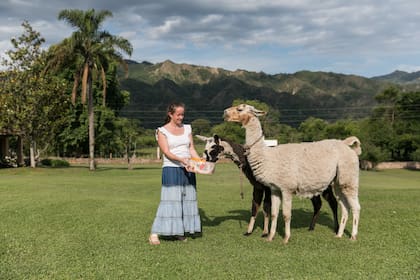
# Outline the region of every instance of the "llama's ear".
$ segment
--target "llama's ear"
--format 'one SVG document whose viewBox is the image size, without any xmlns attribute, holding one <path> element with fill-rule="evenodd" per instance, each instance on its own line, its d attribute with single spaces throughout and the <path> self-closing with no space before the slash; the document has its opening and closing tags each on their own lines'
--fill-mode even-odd
<svg viewBox="0 0 420 280">
<path fill-rule="evenodd" d="M 207 137 L 199 135 L 195 135 L 197 138 L 205 142 L 211 140 L 212 138 L 211 137 Z"/>
<path fill-rule="evenodd" d="M 218 135 L 214 135 L 214 140 L 217 145 L 219 145 L 220 137 Z"/>
<path fill-rule="evenodd" d="M 266 112 L 264 111 L 253 108 L 253 111 L 254 115 L 258 117 L 266 115 Z"/>
</svg>

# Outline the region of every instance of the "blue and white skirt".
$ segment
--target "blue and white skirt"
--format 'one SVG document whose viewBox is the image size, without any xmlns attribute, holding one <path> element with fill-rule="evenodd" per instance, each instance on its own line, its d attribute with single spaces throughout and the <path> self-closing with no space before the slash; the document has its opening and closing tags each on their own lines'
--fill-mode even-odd
<svg viewBox="0 0 420 280">
<path fill-rule="evenodd" d="M 198 209 L 196 187 L 196 180 L 195 173 L 191 173 L 180 167 L 163 167 L 162 172 L 162 182 L 161 199 L 152 228 L 151 233 L 167 236 L 182 235 L 186 233 L 193 234 L 197 232 L 201 232 L 201 223 Z"/>
</svg>

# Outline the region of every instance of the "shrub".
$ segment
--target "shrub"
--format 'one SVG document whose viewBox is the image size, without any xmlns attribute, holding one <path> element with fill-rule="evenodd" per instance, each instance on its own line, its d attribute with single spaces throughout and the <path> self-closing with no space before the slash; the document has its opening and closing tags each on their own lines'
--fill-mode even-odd
<svg viewBox="0 0 420 280">
<path fill-rule="evenodd" d="M 52 160 L 47 158 L 48 159 L 42 159 L 40 162 L 42 166 L 51 166 L 52 162 L 51 164 Z"/>
<path fill-rule="evenodd" d="M 51 162 L 51 167 L 68 167 L 70 166 L 69 162 L 68 162 L 64 160 L 57 159 L 53 159 Z"/>
<path fill-rule="evenodd" d="M 48 159 L 43 159 L 41 160 L 41 164 L 44 166 L 55 167 L 53 168 L 64 167 L 68 167 L 71 165 L 66 160 L 56 159 L 50 159 L 46 158 Z"/>
</svg>

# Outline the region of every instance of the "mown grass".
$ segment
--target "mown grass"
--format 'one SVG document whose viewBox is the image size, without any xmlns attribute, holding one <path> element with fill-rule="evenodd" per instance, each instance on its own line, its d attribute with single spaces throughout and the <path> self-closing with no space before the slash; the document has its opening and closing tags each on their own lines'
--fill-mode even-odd
<svg viewBox="0 0 420 280">
<path fill-rule="evenodd" d="M 161 246 L 150 246 L 147 240 L 160 197 L 160 165 L 141 165 L 132 170 L 116 166 L 102 166 L 95 172 L 88 171 L 86 167 L 74 167 L 59 169 L 40 168 L 36 169 L 25 168 L 0 170 L 0 279 L 252 279 L 420 279 L 420 171 L 395 170 L 361 173 L 360 199 L 362 208 L 358 240 L 354 243 L 348 239 L 351 226 L 348 222 L 345 239 L 334 239 L 331 211 L 325 202 L 318 224 L 312 233 L 307 230 L 312 212 L 310 200 L 296 198 L 293 203 L 292 236 L 288 245 L 282 245 L 283 223 L 279 221 L 278 234 L 273 242 L 266 242 L 260 237 L 262 221 L 260 214 L 253 236 L 243 237 L 249 219 L 252 190 L 248 183 L 244 181 L 245 199 L 240 198 L 240 177 L 238 169 L 231 163 L 218 164 L 214 175 L 198 175 L 198 192 L 203 231 L 202 237 L 189 238 L 188 242 L 162 241 Z"/>
</svg>

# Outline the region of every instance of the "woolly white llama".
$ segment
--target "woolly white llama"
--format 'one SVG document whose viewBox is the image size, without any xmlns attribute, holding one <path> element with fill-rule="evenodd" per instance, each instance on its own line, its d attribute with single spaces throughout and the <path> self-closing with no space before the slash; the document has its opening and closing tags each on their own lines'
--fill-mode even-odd
<svg viewBox="0 0 420 280">
<path fill-rule="evenodd" d="M 351 239 L 355 240 L 357 236 L 360 211 L 360 206 L 358 197 L 359 177 L 359 167 L 358 156 L 361 152 L 360 147 L 360 142 L 355 136 L 342 140 L 326 140 L 315 142 L 279 145 L 275 147 L 268 147 L 264 144 L 262 127 L 258 118 L 266 113 L 256 109 L 252 106 L 244 104 L 225 109 L 224 116 L 226 121 L 241 123 L 246 131 L 247 158 L 255 176 L 260 182 L 271 187 L 272 191 L 272 221 L 269 236 L 266 240 L 270 241 L 275 237 L 281 197 L 283 202 L 282 209 L 285 226 L 285 235 L 283 240 L 286 244 L 290 237 L 290 229 L 292 202 L 293 195 L 309 198 L 319 195 L 333 182 L 334 190 L 339 202 L 342 214 L 337 237 L 342 237 L 348 217 L 351 208 L 353 218 Z"/>
</svg>

